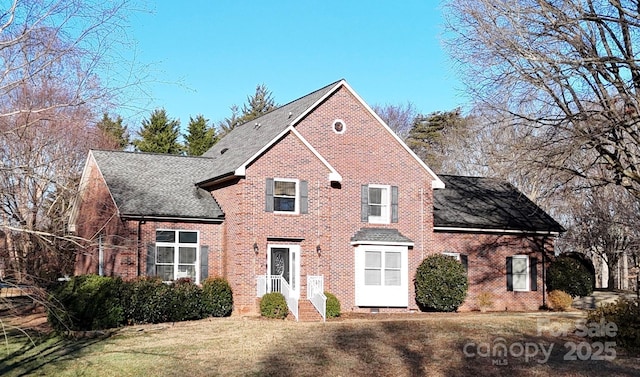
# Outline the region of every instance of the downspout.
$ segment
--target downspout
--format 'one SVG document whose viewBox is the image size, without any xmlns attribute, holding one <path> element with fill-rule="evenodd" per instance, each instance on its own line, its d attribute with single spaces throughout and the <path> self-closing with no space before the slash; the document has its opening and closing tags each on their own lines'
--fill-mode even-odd
<svg viewBox="0 0 640 377">
<path fill-rule="evenodd" d="M 141 277 L 141 259 L 140 261 L 141 254 L 140 250 L 141 238 L 141 225 L 143 222 L 143 220 L 138 220 L 137 233 L 137 257 L 136 255 L 137 263 L 137 277 Z"/>
<path fill-rule="evenodd" d="M 545 258 L 546 254 L 546 237 L 543 237 L 543 247 L 541 251 L 542 256 L 541 261 L 542 259 L 542 287 L 543 301 L 542 305 L 545 309 L 546 307 L 546 262 Z"/>
</svg>

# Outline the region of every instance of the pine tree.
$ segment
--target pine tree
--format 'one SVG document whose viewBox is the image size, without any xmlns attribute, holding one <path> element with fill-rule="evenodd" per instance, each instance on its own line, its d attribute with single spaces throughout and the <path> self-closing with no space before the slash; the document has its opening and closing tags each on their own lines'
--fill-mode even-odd
<svg viewBox="0 0 640 377">
<path fill-rule="evenodd" d="M 262 84 L 257 86 L 254 95 L 250 96 L 247 96 L 247 102 L 243 105 L 241 114 L 237 105 L 231 106 L 232 116 L 219 123 L 219 127 L 224 135 L 234 129 L 237 126 L 248 122 L 261 116 L 278 107 L 273 98 L 272 94 L 264 84 Z"/>
<path fill-rule="evenodd" d="M 208 120 L 202 115 L 198 115 L 195 119 L 190 117 L 190 121 L 188 126 L 187 133 L 183 135 L 185 142 L 185 151 L 188 156 L 200 156 L 215 144 L 218 140 L 215 129 L 208 125 Z"/>
<path fill-rule="evenodd" d="M 445 151 L 444 151 L 448 138 L 456 137 L 455 135 L 462 132 L 466 129 L 467 121 L 462 115 L 460 109 L 456 109 L 448 112 L 434 112 L 426 116 L 421 115 L 417 116 L 406 140 L 406 144 L 429 166 L 438 170 L 440 169 Z"/>
<path fill-rule="evenodd" d="M 172 154 L 180 154 L 182 151 L 182 147 L 178 141 L 179 133 L 179 128 L 180 122 L 176 119 L 170 119 L 167 114 L 165 109 L 156 109 L 151 114 L 150 118 L 142 121 L 142 128 L 136 132 L 140 138 L 133 141 L 133 144 L 138 151 L 145 152 Z"/>
<path fill-rule="evenodd" d="M 126 148 L 130 144 L 129 139 L 129 134 L 127 128 L 127 126 L 123 125 L 123 120 L 119 115 L 114 121 L 107 113 L 103 113 L 103 117 L 96 125 L 99 130 L 104 134 L 106 138 L 110 140 L 113 144 L 115 148 L 122 150 Z"/>
</svg>

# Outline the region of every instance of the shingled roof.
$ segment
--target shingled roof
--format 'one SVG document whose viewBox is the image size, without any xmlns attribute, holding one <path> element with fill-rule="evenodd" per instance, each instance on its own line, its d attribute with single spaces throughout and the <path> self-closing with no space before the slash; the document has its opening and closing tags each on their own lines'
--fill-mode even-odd
<svg viewBox="0 0 640 377">
<path fill-rule="evenodd" d="M 387 228 L 361 228 L 351 237 L 351 244 L 371 243 L 394 244 L 392 243 L 403 244 L 413 244 L 413 241 L 400 233 L 397 229 Z"/>
<path fill-rule="evenodd" d="M 210 163 L 210 159 L 198 157 L 190 157 L 161 154 L 93 150 L 91 152 L 101 172 L 115 202 L 122 216 L 143 217 L 160 217 L 204 219 L 223 219 L 224 215 L 220 207 L 211 195 L 206 191 L 196 187 L 194 179 L 200 173 L 207 168 Z"/>
<path fill-rule="evenodd" d="M 208 167 L 195 177 L 202 183 L 231 175 L 239 168 L 259 152 L 279 135 L 283 133 L 289 126 L 325 96 L 333 90 L 342 80 L 339 80 L 300 98 L 271 111 L 262 116 L 244 124 L 237 126 L 202 156 L 210 158 Z"/>
<path fill-rule="evenodd" d="M 541 232 L 558 233 L 566 231 L 563 227 L 544 211 L 509 183 L 497 179 L 448 175 L 438 175 L 445 182 L 445 189 L 434 190 L 434 230 L 472 230 L 498 231 Z"/>
</svg>

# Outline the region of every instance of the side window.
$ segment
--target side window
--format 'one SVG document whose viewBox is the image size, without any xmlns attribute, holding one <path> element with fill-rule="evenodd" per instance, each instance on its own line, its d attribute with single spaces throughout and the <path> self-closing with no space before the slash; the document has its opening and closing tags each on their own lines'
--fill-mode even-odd
<svg viewBox="0 0 640 377">
<path fill-rule="evenodd" d="M 398 223 L 398 186 L 378 185 L 371 184 L 361 186 L 361 221 L 364 222 L 381 224 Z"/>
<path fill-rule="evenodd" d="M 449 256 L 454 258 L 460 262 L 467 273 L 468 273 L 468 256 L 464 254 L 457 253 L 457 252 L 446 251 L 441 253 L 444 255 Z"/>
<path fill-rule="evenodd" d="M 506 258 L 507 286 L 507 291 L 537 291 L 537 258 L 531 257 L 524 255 L 516 255 Z"/>
<path fill-rule="evenodd" d="M 301 181 L 293 179 L 266 178 L 265 201 L 265 211 L 268 212 L 295 214 L 300 213 L 304 214 L 308 212 L 308 185 L 306 181 Z"/>
</svg>

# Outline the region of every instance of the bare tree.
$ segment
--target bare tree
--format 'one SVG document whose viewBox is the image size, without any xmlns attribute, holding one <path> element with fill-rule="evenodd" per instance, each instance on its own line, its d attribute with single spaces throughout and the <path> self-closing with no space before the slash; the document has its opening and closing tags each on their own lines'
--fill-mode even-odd
<svg viewBox="0 0 640 377">
<path fill-rule="evenodd" d="M 413 103 L 407 101 L 405 104 L 391 105 L 393 104 L 375 105 L 372 108 L 381 119 L 403 140 L 407 138 L 417 116 L 418 116 L 418 112 Z"/>
<path fill-rule="evenodd" d="M 531 153 L 521 155 L 523 162 L 532 167 L 556 170 L 593 185 L 615 184 L 622 186 L 636 197 L 640 197 L 640 134 L 637 129 L 640 118 L 640 68 L 637 49 L 640 21 L 638 2 L 628 0 L 606 1 L 578 0 L 557 1 L 541 0 L 452 0 L 447 3 L 449 29 L 454 36 L 449 42 L 453 56 L 460 62 L 470 92 L 481 107 L 500 117 L 493 119 L 522 130 L 531 142 L 527 144 Z"/>
<path fill-rule="evenodd" d="M 105 2 L 97 0 L 40 0 L 22 1 L 3 1 L 0 11 L 0 59 L 2 66 L 0 73 L 0 237 L 0 255 L 6 256 L 0 278 L 10 273 L 19 281 L 34 283 L 29 278 L 40 276 L 50 278 L 68 267 L 60 251 L 69 249 L 67 243 L 74 240 L 66 234 L 65 221 L 88 148 L 103 146 L 104 139 L 95 127 L 97 114 L 117 101 L 123 87 L 140 84 L 133 71 L 128 71 L 126 76 L 119 75 L 117 67 L 131 67 L 118 58 L 113 49 L 123 36 L 128 2 L 123 0 Z"/>
</svg>

